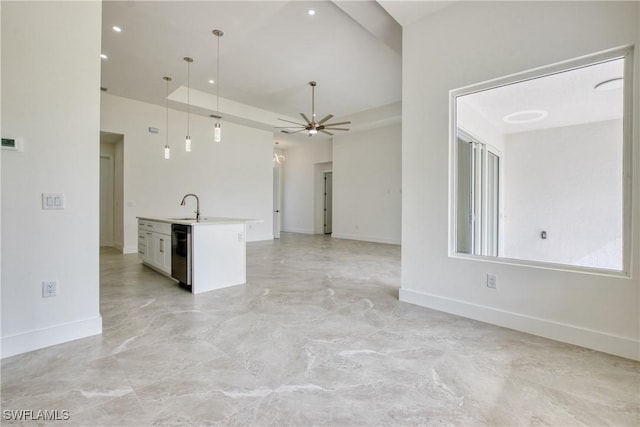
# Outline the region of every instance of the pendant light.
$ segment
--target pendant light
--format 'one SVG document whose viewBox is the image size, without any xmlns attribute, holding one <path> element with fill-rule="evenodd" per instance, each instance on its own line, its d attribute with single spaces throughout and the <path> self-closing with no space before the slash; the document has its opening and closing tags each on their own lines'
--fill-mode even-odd
<svg viewBox="0 0 640 427">
<path fill-rule="evenodd" d="M 185 140 L 185 151 L 190 153 L 191 149 L 190 125 L 190 65 L 193 61 L 193 58 L 187 57 L 182 58 L 187 62 L 187 134 Z"/>
<path fill-rule="evenodd" d="M 164 151 L 164 159 L 170 159 L 169 133 L 169 109 L 168 105 L 169 87 L 169 82 L 172 81 L 172 78 L 166 76 L 162 78 L 166 81 L 166 141 Z"/>
<path fill-rule="evenodd" d="M 217 119 L 214 128 L 214 142 L 221 142 L 221 126 L 218 120 L 220 115 L 219 114 L 219 92 L 220 82 L 219 67 L 220 49 L 219 47 L 220 43 L 220 39 L 225 33 L 221 30 L 216 29 L 212 31 L 217 38 L 217 55 L 216 68 L 217 66 L 216 75 L 216 113 Z"/>
</svg>

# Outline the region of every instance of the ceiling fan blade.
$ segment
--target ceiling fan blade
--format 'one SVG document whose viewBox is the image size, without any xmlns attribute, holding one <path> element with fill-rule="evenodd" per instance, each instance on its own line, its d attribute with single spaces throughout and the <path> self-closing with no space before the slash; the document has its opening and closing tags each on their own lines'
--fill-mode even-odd
<svg viewBox="0 0 640 427">
<path fill-rule="evenodd" d="M 326 124 L 325 123 L 325 127 L 332 126 L 348 124 L 352 124 L 351 123 L 350 121 L 345 121 L 343 122 L 330 123 Z"/>
<path fill-rule="evenodd" d="M 335 117 L 331 114 L 328 115 L 319 121 L 318 124 L 321 125 L 325 122 L 329 120 L 333 117 Z"/>
<path fill-rule="evenodd" d="M 333 133 L 329 132 L 325 130 L 319 130 L 319 132 L 321 132 L 325 134 L 332 135 L 333 137 Z"/>
<path fill-rule="evenodd" d="M 290 132 L 289 135 L 295 134 L 306 130 L 305 128 L 292 132 Z"/>
<path fill-rule="evenodd" d="M 306 126 L 305 124 L 294 122 L 292 121 L 279 118 L 278 119 L 278 120 L 286 122 L 295 124 L 299 126 L 304 126 L 302 127 Z"/>
<path fill-rule="evenodd" d="M 326 130 L 330 130 L 335 131 L 335 130 L 342 131 L 348 131 L 351 129 L 345 128 L 340 128 L 326 127 L 325 125 L 324 129 Z"/>
<path fill-rule="evenodd" d="M 297 129 L 302 128 L 300 129 L 305 129 L 305 127 L 301 126 L 284 126 L 282 127 L 274 127 L 274 129 Z"/>
<path fill-rule="evenodd" d="M 311 122 L 308 118 L 304 113 L 300 113 L 300 114 L 307 123 L 307 124 L 311 124 Z"/>
</svg>

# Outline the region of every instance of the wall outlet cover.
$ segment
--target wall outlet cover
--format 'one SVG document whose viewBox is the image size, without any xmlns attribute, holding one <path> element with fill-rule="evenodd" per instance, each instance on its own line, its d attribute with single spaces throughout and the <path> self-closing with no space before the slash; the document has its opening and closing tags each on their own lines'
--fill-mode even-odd
<svg viewBox="0 0 640 427">
<path fill-rule="evenodd" d="M 486 285 L 487 287 L 493 289 L 497 289 L 497 276 L 492 274 L 487 274 L 487 278 Z"/>
<path fill-rule="evenodd" d="M 43 281 L 42 284 L 42 297 L 44 298 L 53 297 L 57 296 L 57 281 Z"/>
</svg>

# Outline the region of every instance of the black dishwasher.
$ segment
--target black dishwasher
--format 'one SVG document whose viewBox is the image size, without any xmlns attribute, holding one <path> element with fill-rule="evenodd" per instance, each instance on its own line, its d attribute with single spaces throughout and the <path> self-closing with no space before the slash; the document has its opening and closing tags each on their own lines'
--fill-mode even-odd
<svg viewBox="0 0 640 427">
<path fill-rule="evenodd" d="M 191 288 L 192 282 L 192 237 L 190 225 L 172 224 L 172 240 L 171 275 L 173 278 L 179 281 L 181 286 Z"/>
</svg>

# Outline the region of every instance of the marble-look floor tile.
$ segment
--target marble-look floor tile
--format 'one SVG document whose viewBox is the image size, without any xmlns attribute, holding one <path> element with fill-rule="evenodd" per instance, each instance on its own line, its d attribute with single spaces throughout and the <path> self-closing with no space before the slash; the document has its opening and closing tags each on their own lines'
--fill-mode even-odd
<svg viewBox="0 0 640 427">
<path fill-rule="evenodd" d="M 280 240 L 247 244 L 247 284 L 193 296 L 167 278 L 140 264 L 136 255 L 123 255 L 105 248 L 101 254 L 101 306 L 103 334 L 2 360 L 2 409 L 33 409 L 69 410 L 72 419 L 50 424 L 90 426 L 211 426 L 356 426 L 585 425 L 640 426 L 640 363 L 399 302 L 400 248 L 396 246 L 284 233 Z M 3 419 L 2 425 L 21 424 Z"/>
</svg>

